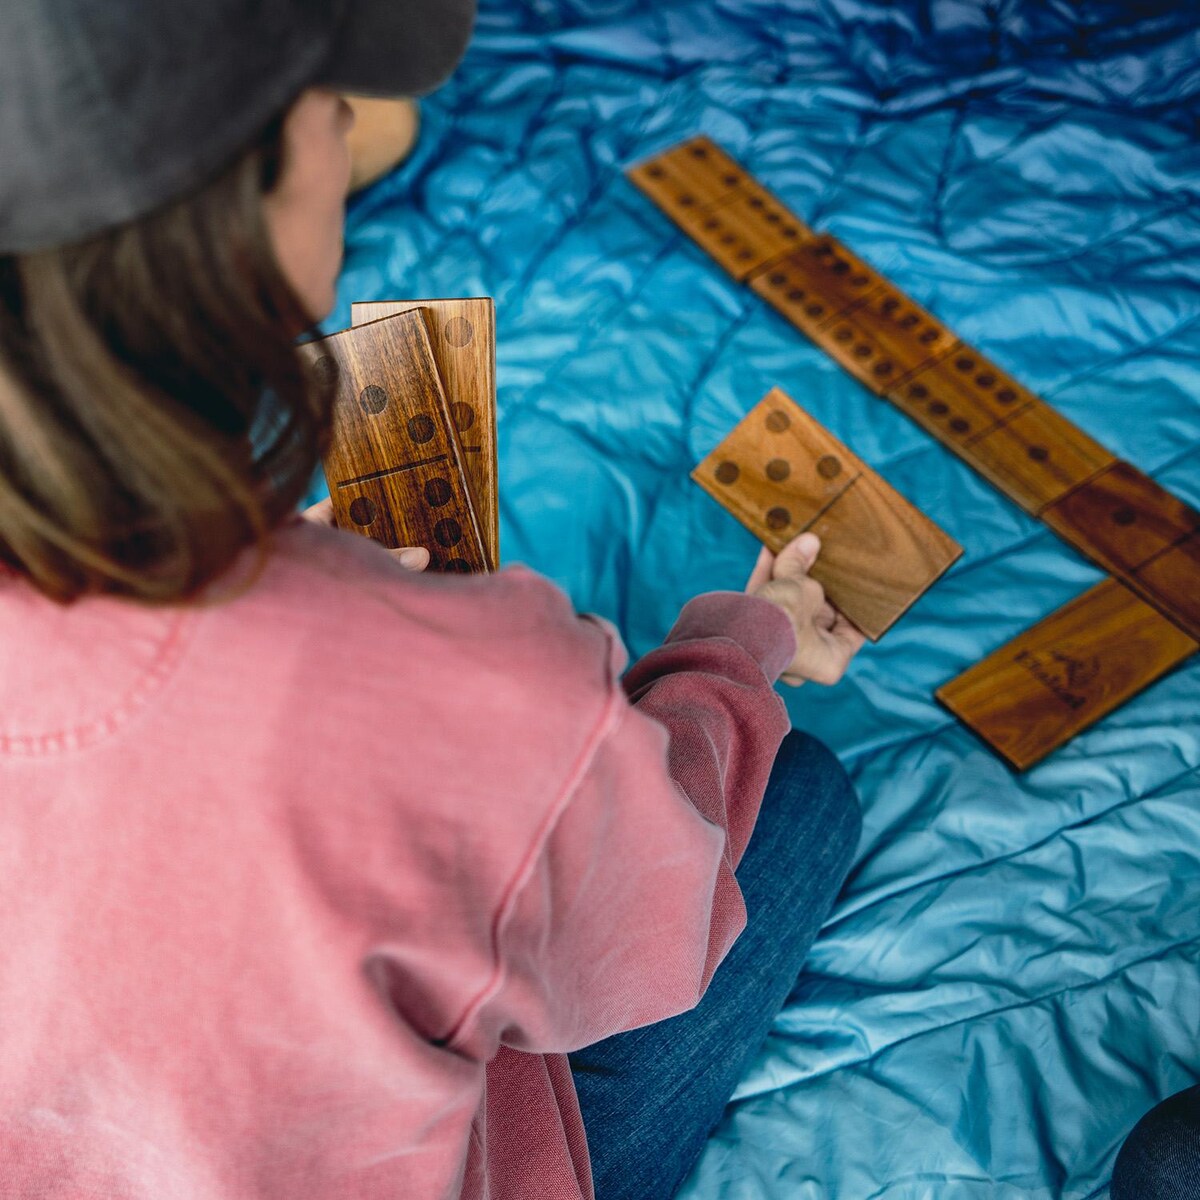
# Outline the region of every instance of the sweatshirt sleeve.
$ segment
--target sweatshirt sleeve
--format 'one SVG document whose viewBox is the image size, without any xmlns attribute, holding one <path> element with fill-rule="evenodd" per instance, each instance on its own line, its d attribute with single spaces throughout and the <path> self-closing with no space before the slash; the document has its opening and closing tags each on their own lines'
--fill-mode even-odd
<svg viewBox="0 0 1200 1200">
<path fill-rule="evenodd" d="M 578 781 L 517 885 L 498 923 L 499 978 L 495 991 L 479 1011 L 474 1035 L 530 1052 L 567 1051 L 686 1010 L 698 1003 L 714 971 L 745 923 L 745 909 L 733 872 L 748 842 L 776 752 L 790 724 L 773 685 L 794 654 L 794 635 L 785 614 L 769 602 L 737 593 L 711 593 L 688 603 L 663 645 L 635 664 L 621 682 L 614 679 L 601 734 Z M 615 631 L 601 621 L 614 657 L 621 653 Z"/>
</svg>

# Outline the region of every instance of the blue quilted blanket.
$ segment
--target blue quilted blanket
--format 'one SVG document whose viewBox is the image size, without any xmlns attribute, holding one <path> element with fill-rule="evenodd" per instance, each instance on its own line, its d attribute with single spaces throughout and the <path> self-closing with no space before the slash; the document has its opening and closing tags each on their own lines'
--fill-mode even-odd
<svg viewBox="0 0 1200 1200">
<path fill-rule="evenodd" d="M 351 300 L 487 294 L 497 298 L 502 557 L 529 563 L 564 586 L 579 606 L 615 619 L 635 655 L 656 645 L 685 599 L 705 589 L 741 586 L 756 553 L 752 537 L 688 480 L 688 471 L 773 384 L 782 386 L 965 546 L 965 556 L 835 688 L 786 692 L 794 723 L 826 739 L 850 769 L 865 805 L 865 831 L 856 867 L 796 989 L 684 1190 L 687 1200 L 1003 1200 L 1010 1197 L 1103 1197 L 1120 1138 L 1154 1101 L 1200 1078 L 1200 658 L 1195 658 L 1023 777 L 1014 775 L 931 698 L 934 688 L 1095 582 L 1099 573 L 885 402 L 876 399 L 693 246 L 621 174 L 626 165 L 700 130 L 714 136 L 811 225 L 831 231 L 1112 450 L 1200 507 L 1200 13 L 1183 3 L 1052 0 L 490 0 L 460 73 L 427 103 L 417 155 L 352 203 L 339 305 L 326 327 L 345 327 Z"/>
</svg>

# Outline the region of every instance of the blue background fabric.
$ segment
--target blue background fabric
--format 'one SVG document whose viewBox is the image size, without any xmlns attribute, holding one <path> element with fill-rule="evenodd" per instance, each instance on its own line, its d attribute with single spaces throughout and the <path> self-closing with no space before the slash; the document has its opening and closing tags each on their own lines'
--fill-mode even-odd
<svg viewBox="0 0 1200 1200">
<path fill-rule="evenodd" d="M 754 539 L 688 480 L 688 471 L 773 384 L 783 387 L 965 546 L 965 557 L 834 687 L 785 691 L 795 725 L 821 736 L 847 764 L 865 805 L 865 831 L 850 881 L 786 1007 L 685 1187 L 686 1200 L 893 1200 L 1103 1196 L 1121 1137 L 1156 1100 L 1200 1079 L 1200 656 L 1025 775 L 1017 777 L 932 699 L 933 689 L 1088 587 L 1101 575 L 883 400 L 877 400 L 701 252 L 623 178 L 623 167 L 700 130 L 714 136 L 810 224 L 832 232 L 1112 450 L 1200 507 L 1200 13 L 1185 3 L 976 0 L 485 0 L 475 41 L 458 75 L 424 105 L 425 127 L 414 158 L 351 203 L 339 303 L 326 328 L 348 326 L 351 300 L 487 294 L 497 301 L 502 553 L 557 580 L 578 604 L 615 620 L 635 655 L 656 645 L 687 598 L 706 589 L 741 587 L 755 555 Z"/>
</svg>

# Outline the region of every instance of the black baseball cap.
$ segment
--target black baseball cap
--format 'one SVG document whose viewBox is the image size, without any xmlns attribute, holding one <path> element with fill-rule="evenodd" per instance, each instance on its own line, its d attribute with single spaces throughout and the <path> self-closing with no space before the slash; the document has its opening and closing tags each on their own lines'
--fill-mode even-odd
<svg viewBox="0 0 1200 1200">
<path fill-rule="evenodd" d="M 432 90 L 452 72 L 466 48 L 474 21 L 476 0 L 20 0 L 6 8 L 0 42 L 0 253 L 23 252 L 72 242 L 137 217 L 192 190 L 225 165 L 309 85 L 374 96 L 416 96 Z"/>
</svg>

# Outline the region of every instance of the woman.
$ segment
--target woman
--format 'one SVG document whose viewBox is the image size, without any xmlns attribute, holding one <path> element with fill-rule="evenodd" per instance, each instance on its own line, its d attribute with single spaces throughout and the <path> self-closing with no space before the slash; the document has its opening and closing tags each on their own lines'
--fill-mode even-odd
<svg viewBox="0 0 1200 1200">
<path fill-rule="evenodd" d="M 5 109 L 0 132 L 0 650 L 0 1173 L 6 1198 L 263 1198 L 579 1197 L 672 1195 L 789 988 L 848 867 L 858 834 L 857 803 L 840 767 L 816 742 L 791 732 L 773 683 L 835 682 L 862 642 L 807 575 L 819 545 L 810 536 L 758 561 L 745 593 L 715 592 L 689 602 L 663 645 L 621 677 L 625 653 L 605 621 L 575 615 L 559 590 L 522 567 L 467 580 L 415 574 L 372 542 L 293 515 L 328 437 L 328 400 L 305 376 L 293 341 L 331 311 L 340 256 L 350 111 L 336 92 L 400 96 L 429 90 L 454 67 L 473 16 L 465 0 L 283 0 L 147 7 L 132 0 L 36 0 L 11 19 L 0 54 Z"/>
</svg>

